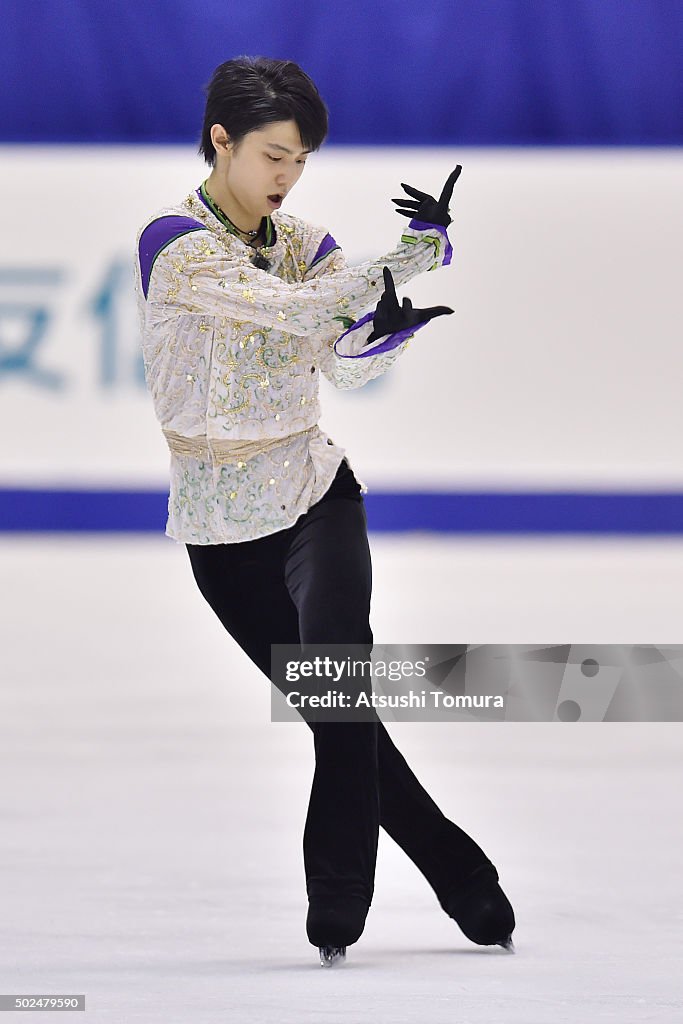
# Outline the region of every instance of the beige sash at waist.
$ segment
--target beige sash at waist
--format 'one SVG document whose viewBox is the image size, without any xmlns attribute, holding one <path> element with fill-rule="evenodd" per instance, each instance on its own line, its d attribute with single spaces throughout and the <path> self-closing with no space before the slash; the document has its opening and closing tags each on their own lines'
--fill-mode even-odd
<svg viewBox="0 0 683 1024">
<path fill-rule="evenodd" d="M 170 430 L 162 429 L 170 451 L 176 454 L 205 459 L 219 465 L 227 464 L 236 465 L 284 444 L 293 438 L 312 432 L 316 427 L 310 427 L 305 430 L 281 437 L 261 440 L 232 440 L 209 438 L 205 435 L 187 437 Z"/>
</svg>

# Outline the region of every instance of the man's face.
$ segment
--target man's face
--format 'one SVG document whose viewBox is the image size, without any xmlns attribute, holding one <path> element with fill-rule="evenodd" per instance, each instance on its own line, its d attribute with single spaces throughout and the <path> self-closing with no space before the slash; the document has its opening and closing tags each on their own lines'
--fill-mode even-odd
<svg viewBox="0 0 683 1024">
<path fill-rule="evenodd" d="M 279 209 L 285 196 L 289 193 L 301 176 L 307 159 L 296 122 L 292 120 L 279 122 L 249 133 L 234 154 L 231 146 L 217 149 L 217 158 L 224 182 L 238 204 L 252 215 L 260 217 Z M 281 197 L 281 202 L 272 202 L 270 197 L 276 195 Z"/>
</svg>

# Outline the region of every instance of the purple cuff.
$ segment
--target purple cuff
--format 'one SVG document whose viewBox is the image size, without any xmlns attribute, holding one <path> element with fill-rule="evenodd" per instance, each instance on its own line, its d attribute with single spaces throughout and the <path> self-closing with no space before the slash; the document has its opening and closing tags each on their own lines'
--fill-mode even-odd
<svg viewBox="0 0 683 1024">
<path fill-rule="evenodd" d="M 442 225 L 437 225 L 412 219 L 408 226 L 417 230 L 426 230 L 430 228 L 435 228 L 443 234 L 446 242 L 446 248 L 442 266 L 446 266 L 450 264 L 453 250 L 448 236 L 446 227 Z"/>
<path fill-rule="evenodd" d="M 385 337 L 379 344 L 375 342 L 370 350 L 361 352 L 355 355 L 345 356 L 337 352 L 337 345 L 346 335 L 359 328 L 375 318 L 373 313 L 369 313 L 358 321 L 335 341 L 333 349 L 338 358 L 344 358 L 353 359 L 370 357 L 393 350 L 414 333 L 430 321 L 426 321 L 406 328 Z"/>
</svg>

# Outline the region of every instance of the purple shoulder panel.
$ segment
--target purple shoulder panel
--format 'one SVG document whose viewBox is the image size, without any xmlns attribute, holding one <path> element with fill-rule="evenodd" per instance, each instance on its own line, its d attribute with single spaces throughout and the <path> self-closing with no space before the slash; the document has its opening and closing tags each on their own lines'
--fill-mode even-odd
<svg viewBox="0 0 683 1024">
<path fill-rule="evenodd" d="M 310 269 L 314 266 L 330 252 L 335 249 L 341 248 L 331 234 L 327 233 L 320 244 L 313 260 L 308 269 Z"/>
<path fill-rule="evenodd" d="M 146 227 L 141 235 L 139 245 L 139 257 L 143 294 L 147 298 L 152 268 L 155 261 L 160 252 L 171 242 L 182 235 L 192 231 L 202 229 L 206 230 L 202 223 L 191 218 L 178 215 L 168 215 L 155 220 Z"/>
</svg>

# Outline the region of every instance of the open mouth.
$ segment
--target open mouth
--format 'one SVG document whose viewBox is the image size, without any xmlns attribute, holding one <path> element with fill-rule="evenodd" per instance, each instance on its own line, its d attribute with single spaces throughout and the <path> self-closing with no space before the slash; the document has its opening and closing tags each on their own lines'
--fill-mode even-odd
<svg viewBox="0 0 683 1024">
<path fill-rule="evenodd" d="M 280 205 L 283 199 L 283 196 L 279 194 L 268 195 L 268 201 L 275 206 Z"/>
</svg>

